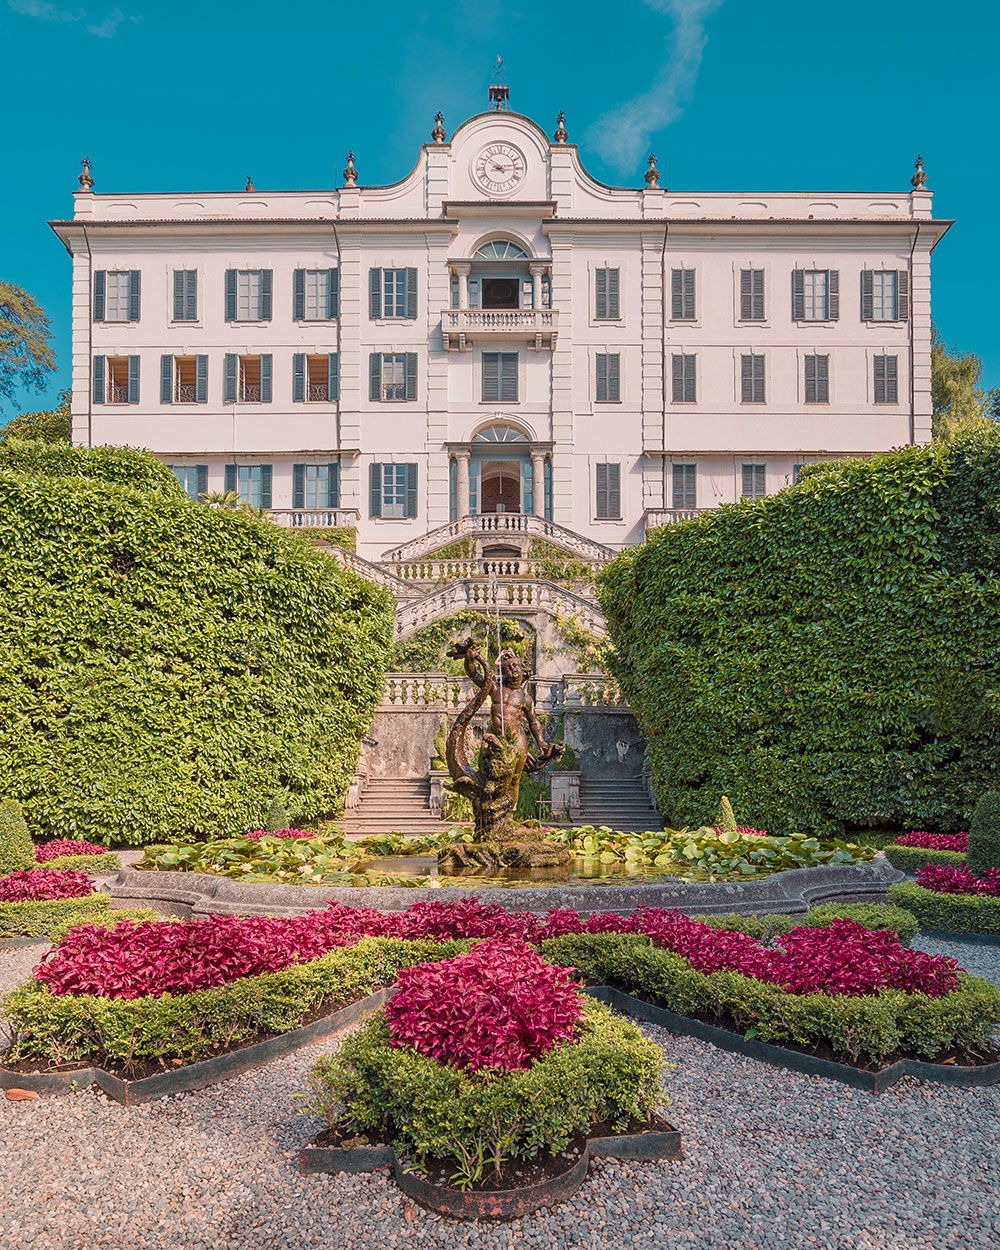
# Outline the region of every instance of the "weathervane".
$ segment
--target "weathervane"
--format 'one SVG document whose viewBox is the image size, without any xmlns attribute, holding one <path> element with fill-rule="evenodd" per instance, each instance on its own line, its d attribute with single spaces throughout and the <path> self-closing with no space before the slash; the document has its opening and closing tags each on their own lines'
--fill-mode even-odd
<svg viewBox="0 0 1000 1250">
<path fill-rule="evenodd" d="M 91 163 L 89 157 L 85 156 L 82 160 L 82 171 L 78 178 L 79 184 L 82 190 L 87 191 L 91 190 L 94 184 L 94 181 L 91 174 Z"/>
<path fill-rule="evenodd" d="M 355 166 L 355 155 L 353 151 L 349 151 L 346 160 L 346 166 L 343 172 L 346 186 L 354 186 L 357 182 L 357 170 Z"/>
<path fill-rule="evenodd" d="M 432 139 L 435 144 L 443 144 L 446 140 L 446 133 L 443 122 L 444 122 L 443 113 L 439 110 L 435 115 L 435 124 L 431 134 Z"/>
<path fill-rule="evenodd" d="M 922 155 L 918 155 L 915 162 L 915 171 L 911 179 L 911 184 L 916 190 L 924 190 L 927 180 L 927 175 L 923 167 L 923 160 Z"/>
<path fill-rule="evenodd" d="M 509 85 L 504 81 L 502 56 L 497 56 L 493 83 L 488 87 L 488 97 L 491 107 L 496 111 L 506 111 L 509 106 Z"/>
</svg>

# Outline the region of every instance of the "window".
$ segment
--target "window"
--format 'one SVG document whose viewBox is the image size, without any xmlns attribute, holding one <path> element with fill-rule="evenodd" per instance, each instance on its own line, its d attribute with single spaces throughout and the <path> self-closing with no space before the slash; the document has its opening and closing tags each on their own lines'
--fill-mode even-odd
<svg viewBox="0 0 1000 1250">
<path fill-rule="evenodd" d="M 765 319 L 764 269 L 741 269 L 740 276 L 740 319 L 748 321 L 760 321 Z"/>
<path fill-rule="evenodd" d="M 905 270 L 864 270 L 861 275 L 861 321 L 895 321 L 908 319 L 909 306 L 909 273 Z"/>
<path fill-rule="evenodd" d="M 370 399 L 374 402 L 393 402 L 412 401 L 416 399 L 416 378 L 417 358 L 416 353 L 372 353 L 370 357 Z"/>
<path fill-rule="evenodd" d="M 894 355 L 875 355 L 873 362 L 873 398 L 875 404 L 898 404 L 898 358 Z"/>
<path fill-rule="evenodd" d="M 807 465 L 800 463 L 793 464 L 792 475 L 792 485 L 796 484 L 799 480 L 802 471 Z"/>
<path fill-rule="evenodd" d="M 697 505 L 697 464 L 679 464 L 675 463 L 672 467 L 672 508 L 686 510 L 695 509 Z"/>
<path fill-rule="evenodd" d="M 198 275 L 196 270 L 186 269 L 173 271 L 173 301 L 172 320 L 177 321 L 196 321 L 198 317 L 197 281 Z"/>
<path fill-rule="evenodd" d="M 93 304 L 93 318 L 95 322 L 125 322 L 138 321 L 140 317 L 140 270 L 118 271 L 97 270 L 94 275 Z"/>
<path fill-rule="evenodd" d="M 595 479 L 596 491 L 596 499 L 595 514 L 597 519 L 621 519 L 621 491 L 620 484 L 621 466 L 617 463 L 601 463 L 596 465 Z"/>
<path fill-rule="evenodd" d="M 164 404 L 177 403 L 182 404 L 207 403 L 208 358 L 206 355 L 177 357 L 164 354 L 161 358 L 161 386 L 160 401 Z"/>
<path fill-rule="evenodd" d="M 742 498 L 763 498 L 766 494 L 766 465 L 759 463 L 743 463 L 742 468 Z"/>
<path fill-rule="evenodd" d="M 601 267 L 595 270 L 595 320 L 620 320 L 620 268 Z"/>
<path fill-rule="evenodd" d="M 695 293 L 695 269 L 672 269 L 671 274 L 671 318 L 675 320 L 694 320 L 696 316 Z"/>
<path fill-rule="evenodd" d="M 112 404 L 137 404 L 139 400 L 140 357 L 136 355 L 122 357 L 94 356 L 92 381 L 94 402 Z"/>
<path fill-rule="evenodd" d="M 742 354 L 741 359 L 741 403 L 766 403 L 765 370 L 765 357 L 761 354 Z"/>
<path fill-rule="evenodd" d="M 415 517 L 417 504 L 417 464 L 385 464 L 373 463 L 370 467 L 370 509 L 372 517 L 403 519 Z"/>
<path fill-rule="evenodd" d="M 298 320 L 330 320 L 339 316 L 339 270 L 334 268 L 313 270 L 295 269 L 293 277 L 293 319 Z"/>
<path fill-rule="evenodd" d="M 493 260 L 499 260 L 527 258 L 527 253 L 519 246 L 511 242 L 502 240 L 496 240 L 487 243 L 477 249 L 475 255 L 476 259 Z"/>
<path fill-rule="evenodd" d="M 417 315 L 416 298 L 417 270 L 413 268 L 371 268 L 370 273 L 370 318 L 374 320 L 381 319 L 415 319 Z"/>
<path fill-rule="evenodd" d="M 332 353 L 309 355 L 297 353 L 293 357 L 293 402 L 327 402 L 339 399 L 339 353 Z"/>
<path fill-rule="evenodd" d="M 839 316 L 839 272 L 831 270 L 794 270 L 792 274 L 792 318 L 796 321 L 821 321 L 836 320 Z"/>
<path fill-rule="evenodd" d="M 620 402 L 621 398 L 620 381 L 620 354 L 616 353 L 609 354 L 599 353 L 595 355 L 596 369 L 596 379 L 595 402 Z"/>
<path fill-rule="evenodd" d="M 672 401 L 676 403 L 695 403 L 697 398 L 696 381 L 696 356 L 692 354 L 673 354 L 672 359 Z"/>
<path fill-rule="evenodd" d="M 208 493 L 208 467 L 204 465 L 170 465 L 169 467 L 188 496 L 194 500 Z"/>
<path fill-rule="evenodd" d="M 272 316 L 272 269 L 237 270 L 230 269 L 226 271 L 225 288 L 225 320 L 230 321 L 270 321 Z"/>
<path fill-rule="evenodd" d="M 239 356 L 227 354 L 225 358 L 225 374 L 224 401 L 228 403 L 270 403 L 272 399 L 272 355 Z"/>
<path fill-rule="evenodd" d="M 804 360 L 804 402 L 808 404 L 824 404 L 829 402 L 829 355 L 805 355 Z"/>
<path fill-rule="evenodd" d="M 328 464 L 293 464 L 293 509 L 331 509 L 339 507 L 340 499 L 339 463 Z"/>
<path fill-rule="evenodd" d="M 482 402 L 493 402 L 512 403 L 518 401 L 518 353 L 482 352 Z"/>
<path fill-rule="evenodd" d="M 247 465 L 228 464 L 225 468 L 225 491 L 238 493 L 242 501 L 253 507 L 266 510 L 272 507 L 272 468 L 271 464 Z"/>
</svg>

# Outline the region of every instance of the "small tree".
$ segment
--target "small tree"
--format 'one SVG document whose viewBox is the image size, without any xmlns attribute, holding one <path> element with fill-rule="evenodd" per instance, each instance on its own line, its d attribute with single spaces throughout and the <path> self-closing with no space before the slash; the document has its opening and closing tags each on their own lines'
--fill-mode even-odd
<svg viewBox="0 0 1000 1250">
<path fill-rule="evenodd" d="M 0 802 L 0 877 L 22 870 L 32 868 L 35 864 L 34 847 L 20 803 L 14 800 L 7 799 Z"/>
<path fill-rule="evenodd" d="M 290 827 L 290 816 L 283 797 L 279 795 L 271 803 L 264 825 L 266 831 L 272 833 L 280 829 L 286 829 Z"/>
<path fill-rule="evenodd" d="M 969 841 L 967 859 L 967 866 L 972 871 L 980 875 L 990 868 L 1000 869 L 1000 791 L 986 791 L 979 799 L 974 809 L 969 828 Z"/>
<path fill-rule="evenodd" d="M 720 801 L 720 807 L 718 819 L 718 828 L 725 833 L 737 833 L 738 829 L 734 811 L 731 803 L 727 796 L 723 795 Z"/>
<path fill-rule="evenodd" d="M 47 374 L 55 370 L 55 358 L 50 344 L 51 334 L 48 317 L 34 298 L 21 288 L 0 280 L 0 412 L 7 402 L 15 407 L 15 392 L 18 386 L 37 393 L 44 389 Z"/>
<path fill-rule="evenodd" d="M 70 391 L 60 392 L 57 408 L 50 410 L 19 414 L 0 430 L 0 441 L 7 439 L 19 439 L 38 440 L 49 443 L 60 443 L 69 442 L 71 434 Z"/>
<path fill-rule="evenodd" d="M 983 367 L 980 357 L 974 353 L 961 354 L 948 346 L 935 328 L 932 333 L 932 384 L 933 432 L 936 436 L 948 438 L 979 421 L 995 418 L 997 397 L 994 392 L 984 392 L 979 386 Z"/>
</svg>

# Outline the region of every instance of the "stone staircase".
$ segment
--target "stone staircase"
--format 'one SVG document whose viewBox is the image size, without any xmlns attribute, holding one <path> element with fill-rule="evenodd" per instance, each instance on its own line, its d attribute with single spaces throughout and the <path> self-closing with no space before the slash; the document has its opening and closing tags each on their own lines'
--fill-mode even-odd
<svg viewBox="0 0 1000 1250">
<path fill-rule="evenodd" d="M 644 832 L 648 830 L 659 830 L 664 827 L 662 816 L 652 804 L 641 777 L 617 778 L 589 778 L 580 776 L 580 824 L 606 825 L 624 832 Z"/>
<path fill-rule="evenodd" d="M 367 783 L 362 793 L 360 805 L 345 814 L 339 825 L 347 836 L 370 836 L 397 833 L 409 835 L 422 835 L 435 833 L 452 828 L 451 824 L 435 816 L 429 808 L 430 778 L 371 778 Z"/>
</svg>

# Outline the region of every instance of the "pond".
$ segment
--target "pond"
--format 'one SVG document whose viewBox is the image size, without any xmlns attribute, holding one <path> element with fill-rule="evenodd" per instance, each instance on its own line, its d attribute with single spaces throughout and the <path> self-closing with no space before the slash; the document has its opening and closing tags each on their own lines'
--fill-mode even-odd
<svg viewBox="0 0 1000 1250">
<path fill-rule="evenodd" d="M 471 869 L 439 865 L 434 856 L 400 856 L 374 858 L 356 866 L 354 871 L 367 877 L 369 884 L 376 886 L 421 886 L 495 888 L 526 888 L 544 884 L 575 885 L 656 883 L 671 880 L 702 882 L 721 879 L 681 863 L 671 866 L 671 870 L 623 861 L 603 862 L 597 857 L 573 856 L 568 863 L 557 866 L 533 868 L 503 868 L 488 876 Z M 725 880 L 750 880 L 770 874 L 765 871 L 757 874 L 727 874 Z"/>
</svg>

